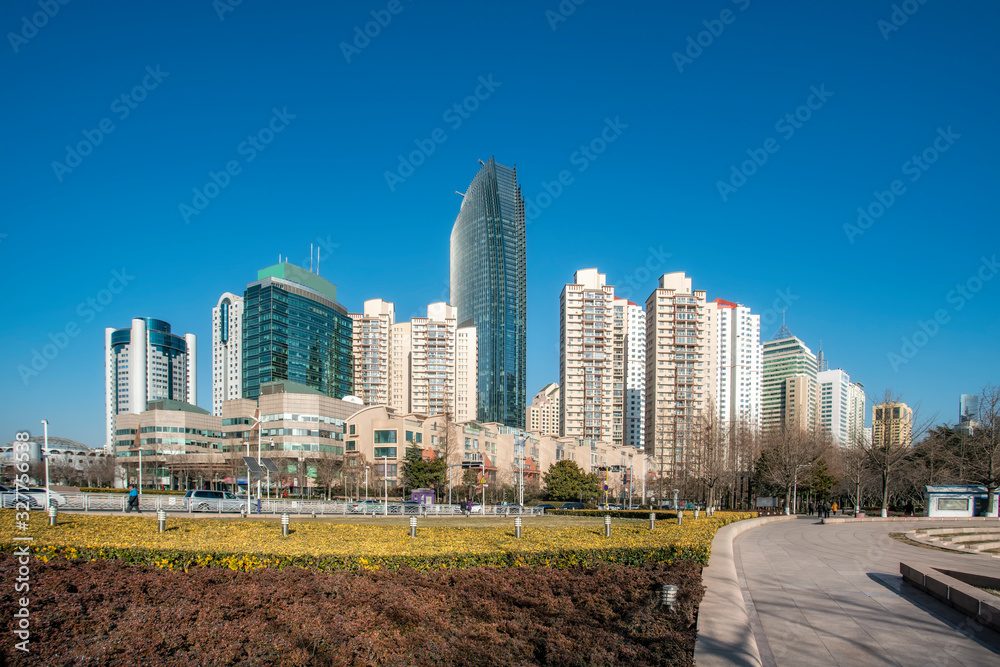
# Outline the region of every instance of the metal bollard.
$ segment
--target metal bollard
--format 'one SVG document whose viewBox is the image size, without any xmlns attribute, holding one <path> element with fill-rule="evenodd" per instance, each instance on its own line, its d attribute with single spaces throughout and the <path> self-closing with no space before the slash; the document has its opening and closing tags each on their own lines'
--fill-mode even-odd
<svg viewBox="0 0 1000 667">
<path fill-rule="evenodd" d="M 165 530 L 166 518 L 166 512 L 162 509 L 157 510 L 158 532 L 162 534 Z"/>
<path fill-rule="evenodd" d="M 410 536 L 411 539 L 415 538 L 416 535 L 417 517 L 411 516 L 409 520 Z"/>
<path fill-rule="evenodd" d="M 656 516 L 655 512 L 650 511 L 649 516 L 649 528 L 651 531 L 655 529 Z"/>
<path fill-rule="evenodd" d="M 662 588 L 661 593 L 661 604 L 667 607 L 668 611 L 674 611 L 676 607 L 676 603 L 678 591 L 678 587 L 675 585 L 668 585 L 664 584 Z"/>
<path fill-rule="evenodd" d="M 286 513 L 281 516 L 282 537 L 287 537 L 289 533 L 289 515 Z"/>
<path fill-rule="evenodd" d="M 610 515 L 605 515 L 604 519 L 605 527 L 605 536 L 610 538 L 611 532 L 611 519 Z"/>
<path fill-rule="evenodd" d="M 521 538 L 522 520 L 519 516 L 515 518 L 514 526 L 515 524 L 515 537 L 519 539 Z"/>
<path fill-rule="evenodd" d="M 56 505 L 52 505 L 48 508 L 49 526 L 57 526 L 57 517 L 58 511 Z"/>
<path fill-rule="evenodd" d="M 678 509 L 677 512 L 677 522 L 680 526 L 683 522 L 683 510 Z"/>
</svg>

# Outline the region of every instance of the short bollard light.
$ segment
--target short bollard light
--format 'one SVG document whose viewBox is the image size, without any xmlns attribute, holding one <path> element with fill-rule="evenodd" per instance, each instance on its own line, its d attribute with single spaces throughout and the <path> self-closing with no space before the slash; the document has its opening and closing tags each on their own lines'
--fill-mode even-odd
<svg viewBox="0 0 1000 667">
<path fill-rule="evenodd" d="M 57 526 L 57 517 L 58 511 L 56 505 L 50 505 L 48 510 L 49 524 L 51 526 Z"/>
<path fill-rule="evenodd" d="M 417 521 L 417 517 L 411 516 L 409 520 L 410 538 L 415 538 L 416 534 Z"/>
<path fill-rule="evenodd" d="M 655 512 L 650 511 L 649 516 L 649 527 L 650 531 L 655 529 L 656 516 Z"/>
<path fill-rule="evenodd" d="M 611 516 L 606 514 L 604 518 L 605 530 L 605 536 L 610 538 L 611 532 Z"/>
<path fill-rule="evenodd" d="M 694 519 L 696 520 L 700 519 L 699 518 L 700 509 L 696 508 L 694 511 Z"/>
<path fill-rule="evenodd" d="M 166 515 L 166 511 L 160 508 L 157 512 L 158 530 L 159 533 L 163 533 L 165 531 Z"/>
<path fill-rule="evenodd" d="M 679 509 L 677 511 L 677 521 L 678 525 L 682 524 L 683 522 L 683 510 Z"/>
<path fill-rule="evenodd" d="M 661 603 L 671 612 L 675 610 L 678 591 L 678 586 L 665 584 L 662 588 L 661 593 Z"/>
<path fill-rule="evenodd" d="M 521 517 L 515 517 L 515 523 L 514 521 L 515 529 L 515 538 L 521 539 L 522 521 Z"/>
<path fill-rule="evenodd" d="M 289 523 L 290 521 L 289 516 L 286 512 L 281 518 L 282 536 L 287 537 L 289 533 Z"/>
</svg>

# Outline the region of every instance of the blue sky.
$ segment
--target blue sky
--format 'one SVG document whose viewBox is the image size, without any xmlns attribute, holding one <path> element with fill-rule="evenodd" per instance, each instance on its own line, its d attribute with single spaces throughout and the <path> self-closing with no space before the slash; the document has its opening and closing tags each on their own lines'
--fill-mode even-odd
<svg viewBox="0 0 1000 667">
<path fill-rule="evenodd" d="M 0 440 L 50 419 L 52 433 L 98 446 L 104 438 L 103 331 L 139 316 L 155 316 L 199 337 L 199 403 L 211 407 L 210 312 L 222 291 L 239 291 L 280 254 L 308 265 L 309 243 L 324 245 L 321 274 L 338 285 L 341 303 L 356 312 L 367 298 L 394 300 L 399 320 L 424 313 L 427 303 L 447 299 L 448 243 L 460 198 L 483 158 L 517 166 L 524 197 L 537 207 L 528 227 L 528 395 L 558 377 L 558 296 L 576 269 L 596 266 L 635 301 L 644 301 L 661 273 L 684 270 L 709 297 L 738 301 L 765 315 L 764 338 L 776 331 L 784 308 L 790 330 L 876 395 L 889 387 L 936 422 L 956 420 L 959 395 L 1000 380 L 996 210 L 1000 5 L 975 1 L 894 3 L 850 1 L 772 4 L 749 0 L 689 3 L 517 2 L 449 6 L 417 0 L 333 3 L 205 0 L 164 3 L 58 3 L 12 0 L 0 8 L 4 144 L 0 257 L 9 271 L 0 343 L 3 401 Z"/>
</svg>

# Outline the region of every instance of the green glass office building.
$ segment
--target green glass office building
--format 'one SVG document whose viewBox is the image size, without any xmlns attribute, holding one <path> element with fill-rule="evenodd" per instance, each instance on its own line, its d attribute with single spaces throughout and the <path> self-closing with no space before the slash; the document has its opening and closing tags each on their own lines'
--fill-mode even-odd
<svg viewBox="0 0 1000 667">
<path fill-rule="evenodd" d="M 451 305 L 456 307 L 460 326 L 475 326 L 477 330 L 478 355 L 477 414 L 480 422 L 495 422 L 524 429 L 526 398 L 526 259 L 524 202 L 517 181 L 516 169 L 497 164 L 492 157 L 482 167 L 467 190 L 453 228 L 450 249 L 450 279 Z"/>
<path fill-rule="evenodd" d="M 346 310 L 337 300 L 337 287 L 318 275 L 288 263 L 281 263 L 258 271 L 258 280 L 248 285 L 244 294 L 242 344 L 242 397 L 257 398 L 263 383 L 287 380 L 311 387 L 335 399 L 353 394 L 352 321 Z"/>
</svg>

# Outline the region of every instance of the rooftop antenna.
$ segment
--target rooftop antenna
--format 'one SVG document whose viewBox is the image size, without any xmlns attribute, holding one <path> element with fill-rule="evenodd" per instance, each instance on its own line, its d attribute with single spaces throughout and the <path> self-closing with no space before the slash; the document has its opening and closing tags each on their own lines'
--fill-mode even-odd
<svg viewBox="0 0 1000 667">
<path fill-rule="evenodd" d="M 781 340 L 794 337 L 792 333 L 788 329 L 785 323 L 785 311 L 783 308 L 782 313 L 782 323 L 781 327 L 775 335 L 770 339 L 773 341 Z"/>
<path fill-rule="evenodd" d="M 463 197 L 463 198 L 467 195 L 464 193 L 456 190 L 455 193 Z"/>
<path fill-rule="evenodd" d="M 478 161 L 482 166 L 486 166 L 486 165 L 480 158 Z"/>
<path fill-rule="evenodd" d="M 311 242 L 310 247 L 310 272 L 313 272 L 313 256 L 314 252 L 313 245 Z"/>
<path fill-rule="evenodd" d="M 319 276 L 320 254 L 321 247 L 317 246 L 316 251 L 316 275 Z"/>
</svg>

